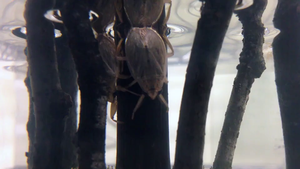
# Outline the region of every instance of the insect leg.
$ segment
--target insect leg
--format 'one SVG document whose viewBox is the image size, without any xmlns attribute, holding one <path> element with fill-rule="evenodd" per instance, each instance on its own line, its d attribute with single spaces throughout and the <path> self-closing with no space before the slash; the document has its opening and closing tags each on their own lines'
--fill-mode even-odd
<svg viewBox="0 0 300 169">
<path fill-rule="evenodd" d="M 135 80 L 132 82 L 126 87 L 117 86 L 117 90 L 124 92 L 128 92 L 134 95 L 139 96 L 141 95 L 139 94 L 138 94 L 127 89 L 128 88 L 135 84 L 137 82 Z"/>
<path fill-rule="evenodd" d="M 108 97 L 108 102 L 109 102 L 113 103 L 115 99 L 114 96 L 113 92 L 112 94 L 111 92 Z"/>
<path fill-rule="evenodd" d="M 165 76 L 164 80 L 163 80 L 165 84 L 168 84 L 169 81 L 168 81 L 166 77 Z"/>
<path fill-rule="evenodd" d="M 112 104 L 111 102 L 110 116 L 111 120 L 115 122 L 121 124 L 125 122 L 118 121 L 114 119 L 114 117 L 117 111 L 117 104 L 118 106 L 117 101 L 116 99 Z"/>
<path fill-rule="evenodd" d="M 170 17 L 171 12 L 172 2 L 171 0 L 165 0 L 165 3 L 169 3 L 169 6 L 167 14 L 164 21 L 163 25 L 166 24 Z"/>
<path fill-rule="evenodd" d="M 158 96 L 160 101 L 166 106 L 167 110 L 168 113 L 169 110 L 168 103 L 167 102 L 164 98 L 162 94 L 158 94 L 160 95 Z"/>
<path fill-rule="evenodd" d="M 132 118 L 133 120 L 134 118 L 135 112 L 136 112 L 141 105 L 141 104 L 145 97 L 145 95 L 141 95 L 141 96 L 138 101 L 133 111 Z"/>
<path fill-rule="evenodd" d="M 235 8 L 238 8 L 243 5 L 243 0 L 237 0 L 237 2 Z"/>
<path fill-rule="evenodd" d="M 118 56 L 117 55 L 117 60 L 122 61 L 126 61 L 127 60 L 126 57 Z"/>
<path fill-rule="evenodd" d="M 134 95 L 139 96 L 141 95 L 139 94 L 138 94 L 129 90 L 126 88 L 119 86 L 117 86 L 117 90 L 124 92 L 128 92 Z"/>
<path fill-rule="evenodd" d="M 172 45 L 165 34 L 165 32 L 162 36 L 163 39 L 166 45 L 170 48 L 171 52 L 172 53 L 167 53 L 167 57 L 170 57 L 174 55 L 174 50 Z M 165 3 L 169 3 L 169 8 L 165 19 L 163 25 L 167 24 L 167 22 L 169 19 L 171 11 L 172 3 L 172 1 L 170 0 L 165 0 Z"/>
<path fill-rule="evenodd" d="M 121 50 L 122 44 L 124 40 L 123 38 L 121 39 L 120 40 L 117 46 L 117 53 L 119 56 L 119 54 Z"/>
<path fill-rule="evenodd" d="M 123 91 L 124 92 L 128 92 L 134 95 L 139 96 L 140 96 L 140 97 L 137 104 L 134 109 L 133 111 L 132 118 L 133 120 L 134 116 L 134 115 L 137 110 L 140 106 L 145 96 L 146 95 L 140 95 L 127 89 L 128 88 L 135 84 L 137 81 L 135 80 L 132 82 L 126 87 L 125 88 L 120 86 L 117 86 L 117 90 Z M 112 105 L 110 114 L 113 121 L 116 121 L 113 118 L 116 113 L 117 109 L 117 102 L 115 101 Z"/>
<path fill-rule="evenodd" d="M 162 94 L 159 94 L 158 97 L 161 102 L 167 107 L 167 113 L 169 110 L 168 103 L 167 102 L 164 98 Z M 166 77 L 164 79 L 164 83 L 166 83 L 167 85 L 168 81 Z"/>
<path fill-rule="evenodd" d="M 116 13 L 120 22 L 123 23 L 122 12 L 122 0 L 119 0 L 115 1 L 115 7 Z"/>
<path fill-rule="evenodd" d="M 120 40 L 117 46 L 117 53 L 119 56 L 120 49 L 121 51 L 121 46 L 124 40 L 121 35 L 120 32 L 116 31 L 114 32 L 117 33 L 117 34 L 120 38 Z"/>
<path fill-rule="evenodd" d="M 136 83 L 138 82 L 135 80 L 133 81 L 128 85 L 125 87 L 117 86 L 117 90 L 124 92 L 128 92 L 132 94 L 137 96 L 141 96 L 141 95 L 131 91 L 126 88 L 128 88 L 132 86 Z"/>
<path fill-rule="evenodd" d="M 169 53 L 167 53 L 166 57 L 172 57 L 174 54 L 174 50 L 172 45 L 166 35 L 164 34 L 162 37 L 167 46 L 170 48 L 171 52 Z"/>
<path fill-rule="evenodd" d="M 111 103 L 110 114 L 110 116 L 111 120 L 112 120 L 117 123 L 116 119 L 115 121 L 114 118 L 115 113 L 116 115 L 117 109 L 117 102 L 115 99 L 115 101 Z"/>
<path fill-rule="evenodd" d="M 116 31 L 118 32 L 116 32 L 121 39 L 120 40 L 117 46 L 117 50 L 116 51 L 118 52 L 116 52 L 118 56 L 117 57 L 118 60 L 121 61 L 120 66 L 120 71 L 122 72 L 124 67 L 123 63 L 124 65 L 123 61 L 127 60 L 126 59 L 125 57 L 120 57 L 122 56 L 121 52 L 122 46 L 123 41 L 124 43 L 124 38 L 122 38 L 120 32 Z"/>
</svg>

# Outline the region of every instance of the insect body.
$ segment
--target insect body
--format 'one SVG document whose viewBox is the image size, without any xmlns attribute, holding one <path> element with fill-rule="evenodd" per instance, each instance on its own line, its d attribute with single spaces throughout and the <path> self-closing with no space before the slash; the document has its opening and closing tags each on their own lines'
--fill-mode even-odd
<svg viewBox="0 0 300 169">
<path fill-rule="evenodd" d="M 129 86 L 125 87 L 125 89 L 131 86 L 136 83 L 138 83 L 142 90 L 153 100 L 159 96 L 158 98 L 168 107 L 167 103 L 161 94 L 159 93 L 162 89 L 164 83 L 167 83 L 167 57 L 173 55 L 173 49 L 170 43 L 164 33 L 162 38 L 155 30 L 151 28 L 153 24 L 155 24 L 161 15 L 164 7 L 165 2 L 162 0 L 142 0 L 138 1 L 134 0 L 123 0 L 125 12 L 130 22 L 132 27 L 129 32 L 126 39 L 125 44 L 125 57 L 120 57 L 120 60 L 126 60 L 128 65 L 129 70 L 134 80 Z M 141 95 L 139 100 L 135 108 L 134 107 L 132 118 L 134 118 L 134 114 L 140 106 L 145 96 L 146 95 Z M 167 54 L 165 43 L 171 48 L 172 52 L 171 54 Z M 168 19 L 170 14 L 170 9 L 163 24 L 165 25 Z M 121 45 L 122 40 L 117 47 L 119 49 Z"/>
<path fill-rule="evenodd" d="M 124 8 L 128 18 L 133 28 L 134 27 L 151 27 L 159 18 L 163 10 L 164 4 L 164 0 L 124 0 Z"/>
<path fill-rule="evenodd" d="M 113 22 L 115 13 L 114 10 L 114 6 L 115 0 L 99 0 L 97 5 L 93 8 L 92 9 L 97 13 L 98 17 L 92 24 L 93 29 L 95 30 L 98 42 L 98 47 L 100 54 L 101 58 L 102 57 L 106 67 L 106 71 L 107 71 L 109 76 L 105 79 L 108 86 L 107 90 L 108 92 L 108 101 L 112 103 L 111 108 L 110 116 L 113 121 L 115 121 L 113 118 L 114 113 L 116 112 L 117 106 L 115 94 L 116 92 L 116 82 L 117 78 L 119 75 L 118 63 L 115 44 L 112 39 L 106 32 L 106 28 L 109 24 Z"/>
<path fill-rule="evenodd" d="M 151 28 L 139 28 L 134 27 L 130 31 L 127 37 L 125 48 L 126 52 L 127 63 L 132 76 L 140 84 L 142 89 L 147 92 L 151 99 L 155 99 L 155 98 L 162 87 L 165 81 L 166 77 L 166 66 L 167 62 L 165 46 L 163 41 L 157 32 Z"/>
<path fill-rule="evenodd" d="M 152 27 L 158 20 L 162 13 L 164 6 L 165 3 L 169 3 L 169 9 L 163 24 L 161 25 L 165 25 L 169 19 L 171 10 L 172 2 L 171 0 L 138 0 L 140 1 L 134 0 L 124 0 L 124 6 L 125 12 L 130 22 L 132 27 Z M 166 45 L 170 48 L 171 52 L 172 53 L 167 53 L 166 57 L 170 57 L 174 55 L 174 50 L 165 33 L 163 33 L 162 38 Z M 167 30 L 167 26 L 164 31 L 164 32 Z M 120 48 L 120 46 L 117 47 Z"/>
<path fill-rule="evenodd" d="M 114 101 L 114 94 L 116 90 L 116 80 L 118 76 L 119 73 L 118 68 L 118 61 L 116 56 L 116 52 L 115 45 L 111 38 L 106 34 L 102 33 L 104 34 L 98 34 L 97 39 L 99 43 L 98 42 L 98 46 L 100 54 L 103 58 L 103 62 L 104 62 L 106 66 L 106 70 L 110 76 L 106 80 L 109 87 L 108 88 L 108 94 L 109 92 L 108 101 L 110 101 L 112 104 Z"/>
<path fill-rule="evenodd" d="M 163 84 L 167 82 L 166 73 L 167 75 L 167 63 L 166 50 L 164 42 L 160 36 L 156 31 L 151 28 L 137 28 L 135 27 L 130 30 L 125 45 L 126 57 L 127 63 L 131 74 L 135 80 L 140 86 L 145 93 L 153 100 L 159 95 L 160 100 L 168 107 L 167 103 L 163 97 L 159 92 L 162 90 Z M 144 96 L 143 94 L 134 110 L 134 114 L 140 105 Z"/>
</svg>

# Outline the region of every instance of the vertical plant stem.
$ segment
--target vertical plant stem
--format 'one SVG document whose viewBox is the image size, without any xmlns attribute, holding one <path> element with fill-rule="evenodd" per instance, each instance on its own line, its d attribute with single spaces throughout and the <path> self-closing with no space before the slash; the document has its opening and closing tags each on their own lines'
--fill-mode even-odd
<svg viewBox="0 0 300 169">
<path fill-rule="evenodd" d="M 33 161 L 33 169 L 54 169 L 52 168 L 63 169 L 65 165 L 63 163 L 63 148 L 62 144 L 64 136 L 65 120 L 70 111 L 72 104 L 70 96 L 63 92 L 60 84 L 54 45 L 54 28 L 51 22 L 44 17 L 44 14 L 54 6 L 55 0 L 27 0 L 25 7 L 25 11 L 24 15 L 26 22 L 27 33 L 28 59 L 29 68 L 34 107 L 34 111 L 36 124 L 36 135 L 34 144 Z"/>
<path fill-rule="evenodd" d="M 64 160 L 67 168 L 76 168 L 78 165 L 77 160 L 77 156 L 76 145 L 74 144 L 75 134 L 77 130 L 77 115 L 78 117 L 77 108 L 78 104 L 77 101 L 78 95 L 77 74 L 74 61 L 70 50 L 68 45 L 68 41 L 65 29 L 63 25 L 59 23 L 55 23 L 55 28 L 61 31 L 62 35 L 60 38 L 55 39 L 57 58 L 59 74 L 61 84 L 63 91 L 67 93 L 71 96 L 73 104 L 70 114 L 66 120 L 65 135 L 63 143 L 65 149 L 64 150 L 63 160 Z"/>
<path fill-rule="evenodd" d="M 114 78 L 109 69 L 98 49 L 98 43 L 93 32 L 89 18 L 89 13 L 91 6 L 97 5 L 97 1 L 69 0 L 62 11 L 62 16 L 64 24 L 67 30 L 67 34 L 69 39 L 69 45 L 75 62 L 78 75 L 78 82 L 81 95 L 81 99 L 80 122 L 78 131 L 79 163 L 79 169 L 106 169 L 105 158 L 105 145 L 106 123 L 106 119 L 107 99 L 109 88 L 109 84 Z"/>
<path fill-rule="evenodd" d="M 249 97 L 250 91 L 255 79 L 260 77 L 263 72 L 266 68 L 265 63 L 263 56 L 262 48 L 264 41 L 264 31 L 265 29 L 262 23 L 261 18 L 267 4 L 267 0 L 254 0 L 253 4 L 249 7 L 236 12 L 243 26 L 243 33 L 244 37 L 243 41 L 244 45 L 242 52 L 240 56 L 240 63 L 237 67 L 238 71 L 237 75 L 235 79 L 229 103 L 227 109 L 219 144 L 213 166 L 213 169 L 231 169 L 236 145 L 239 134 L 241 124 L 246 107 Z"/>
<path fill-rule="evenodd" d="M 281 31 L 275 38 L 273 44 L 274 63 L 275 71 L 275 80 L 277 87 L 278 98 L 280 109 L 282 124 L 285 148 L 286 169 L 293 169 L 300 168 L 300 104 L 300 56 L 300 40 L 300 15 L 299 11 L 300 7 L 300 0 L 279 0 L 275 13 L 274 20 L 274 26 Z"/>
<path fill-rule="evenodd" d="M 225 1 L 215 0 L 207 0 L 202 11 L 201 18 L 199 19 L 190 59 L 187 70 L 186 78 L 182 100 L 179 120 L 177 134 L 177 138 L 175 160 L 174 169 L 198 169 L 203 167 L 203 156 L 205 135 L 205 131 L 207 112 L 211 89 L 216 67 L 223 41 L 229 25 L 234 7 L 235 7 L 236 0 L 229 0 Z"/>
<path fill-rule="evenodd" d="M 77 77 L 77 73 L 75 67 L 74 61 L 70 52 L 68 45 L 65 40 L 67 40 L 63 25 L 56 23 L 54 23 L 56 29 L 60 30 L 62 34 L 62 37 L 55 39 L 56 48 L 57 54 L 57 61 L 61 85 L 63 90 L 67 93 L 72 97 L 73 106 L 72 106 L 70 114 L 66 120 L 66 127 L 64 141 L 64 153 L 63 158 L 66 168 L 76 168 L 77 164 L 77 155 L 76 148 L 74 143 L 74 139 L 77 128 L 77 98 L 78 92 Z M 33 145 L 35 137 L 35 122 L 34 107 L 32 99 L 33 97 L 31 88 L 29 71 L 28 69 L 27 76 L 24 81 L 26 86 L 28 90 L 29 98 L 29 116 L 27 124 L 27 128 L 29 139 L 29 150 L 30 151 L 26 152 L 28 167 L 30 169 L 32 168 L 33 161 Z M 25 55 L 27 56 L 27 46 L 24 50 Z"/>
</svg>

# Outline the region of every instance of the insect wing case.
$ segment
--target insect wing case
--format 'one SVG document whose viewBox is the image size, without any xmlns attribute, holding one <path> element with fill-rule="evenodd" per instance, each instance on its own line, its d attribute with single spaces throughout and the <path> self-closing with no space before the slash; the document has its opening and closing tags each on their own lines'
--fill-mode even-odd
<svg viewBox="0 0 300 169">
<path fill-rule="evenodd" d="M 133 77 L 139 84 L 143 91 L 147 93 L 151 97 L 149 98 L 155 99 L 158 93 L 162 88 L 166 78 L 167 59 L 166 54 L 166 49 L 164 43 L 162 39 L 156 31 L 151 28 L 132 28 L 129 33 L 125 44 L 125 48 L 127 61 L 130 72 Z"/>
<path fill-rule="evenodd" d="M 106 69 L 105 69 L 108 73 L 108 77 L 104 77 L 106 78 L 105 80 L 107 83 L 109 87 L 108 89 L 109 93 L 110 94 L 108 99 L 109 99 L 110 103 L 113 100 L 112 95 L 115 92 L 116 88 L 115 86 L 117 77 L 119 72 L 118 67 L 118 61 L 116 55 L 116 50 L 115 45 L 111 38 L 109 37 L 105 34 L 99 34 L 97 38 L 97 39 L 99 43 L 99 48 L 100 56 L 103 57 L 103 61 L 105 64 Z"/>
<path fill-rule="evenodd" d="M 124 8 L 127 15 L 133 27 L 150 27 L 157 21 L 161 14 L 164 6 L 164 1 L 162 0 L 124 0 Z"/>
</svg>

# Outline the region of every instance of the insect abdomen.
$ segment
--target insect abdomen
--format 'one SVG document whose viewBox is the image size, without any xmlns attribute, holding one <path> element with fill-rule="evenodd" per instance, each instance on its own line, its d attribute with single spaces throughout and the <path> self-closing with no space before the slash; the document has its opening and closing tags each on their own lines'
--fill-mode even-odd
<svg viewBox="0 0 300 169">
<path fill-rule="evenodd" d="M 125 45 L 126 56 L 129 69 L 133 78 L 137 80 L 140 86 L 145 92 L 149 94 L 153 97 L 156 96 L 159 91 L 161 91 L 166 75 L 166 64 L 167 60 L 166 55 L 166 51 L 163 40 L 156 31 L 151 28 L 132 28 L 127 37 Z"/>
</svg>

